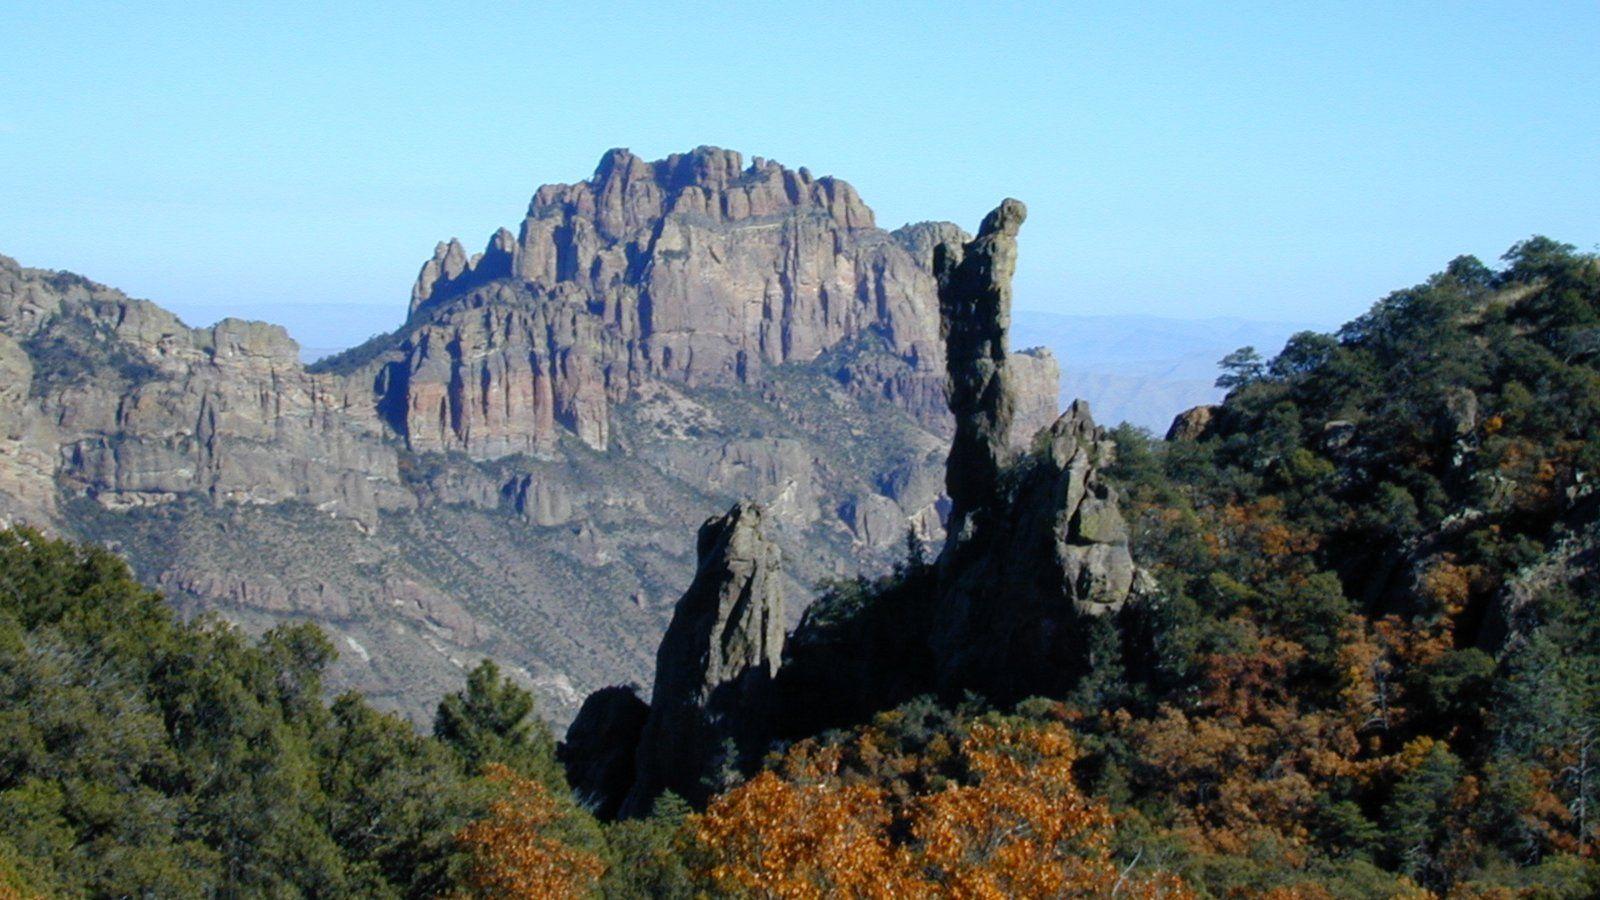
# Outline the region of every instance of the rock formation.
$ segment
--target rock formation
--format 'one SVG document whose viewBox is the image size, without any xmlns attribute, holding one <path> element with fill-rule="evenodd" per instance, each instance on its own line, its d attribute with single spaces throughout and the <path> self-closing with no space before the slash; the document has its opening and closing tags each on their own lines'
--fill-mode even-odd
<svg viewBox="0 0 1600 900">
<path fill-rule="evenodd" d="M 946 407 L 933 247 L 966 237 L 950 223 L 923 223 L 885 232 L 849 184 L 711 147 L 653 162 L 613 150 L 587 182 L 539 188 L 519 229 L 499 229 L 476 255 L 456 240 L 442 242 L 418 273 L 405 326 L 308 369 L 283 328 L 233 320 L 193 329 L 159 307 L 71 274 L 33 270 L 0 258 L 0 523 L 26 522 L 115 546 L 186 612 L 217 611 L 252 631 L 307 618 L 325 626 L 343 651 L 330 678 L 424 718 L 475 657 L 492 654 L 539 689 L 546 714 L 565 723 L 589 689 L 648 676 L 653 649 L 694 561 L 674 536 L 741 496 L 763 503 L 770 537 L 789 551 L 791 587 L 861 569 L 882 570 L 901 554 L 907 529 L 936 545 L 949 507 L 938 476 L 952 420 Z M 1048 353 L 1008 357 L 1015 394 L 1014 446 L 1054 419 L 1057 370 Z"/>
<path fill-rule="evenodd" d="M 780 551 L 765 531 L 761 507 L 741 502 L 723 517 L 710 519 L 699 530 L 697 544 L 698 568 L 693 582 L 679 601 L 659 649 L 650 711 L 638 744 L 636 777 L 621 811 L 628 815 L 645 815 L 660 792 L 671 790 L 695 803 L 706 799 L 717 765 L 738 766 L 737 754 L 749 748 L 748 738 L 761 732 L 750 711 L 763 708 L 779 665 L 785 633 Z"/>
<path fill-rule="evenodd" d="M 940 332 L 946 344 L 949 407 L 956 421 L 945 484 L 952 501 L 950 532 L 956 542 L 969 538 L 975 512 L 994 508 L 1000 492 L 999 477 L 1013 455 L 1010 435 L 1017 398 L 1006 372 L 1007 342 L 1011 301 L 1010 282 L 1016 266 L 1016 235 L 1027 214 L 1021 202 L 1009 199 L 986 218 L 976 239 L 964 245 L 948 239 L 934 249 L 934 268 L 939 282 Z"/>
<path fill-rule="evenodd" d="M 986 217 L 975 239 L 961 247 L 946 243 L 936 251 L 943 333 L 947 340 L 950 406 L 957 422 L 945 480 L 952 503 L 950 534 L 940 558 L 930 646 L 938 666 L 938 682 L 945 690 L 976 690 L 1003 702 L 1024 693 L 1060 690 L 1074 677 L 1083 642 L 1076 639 L 1082 619 L 1118 610 L 1132 591 L 1136 573 L 1114 490 L 1098 473 L 1112 459 L 1115 446 L 1092 420 L 1086 403 L 1076 402 L 1051 427 L 1034 438 L 1030 454 L 1016 456 L 1011 431 L 1017 400 L 1006 345 L 1018 231 L 1027 214 L 1021 202 L 1008 199 Z"/>
<path fill-rule="evenodd" d="M 1016 700 L 1029 693 L 1060 693 L 1080 674 L 1085 646 L 1081 639 L 1084 620 L 1117 611 L 1129 600 L 1139 576 L 1128 547 L 1128 530 L 1118 508 L 1115 490 L 1098 473 L 1114 459 L 1114 444 L 1092 420 L 1086 403 L 1078 401 L 1047 431 L 1036 439 L 1035 451 L 1017 468 L 1013 490 L 987 513 L 990 522 L 1003 523 L 964 546 L 949 542 L 939 562 L 941 579 L 930 643 L 939 666 L 939 682 L 948 689 L 976 690 L 1000 702 Z"/>
<path fill-rule="evenodd" d="M 849 184 L 758 158 L 747 168 L 737 152 L 705 147 L 650 163 L 622 149 L 608 152 L 590 181 L 540 188 L 515 239 L 502 228 L 481 255 L 468 258 L 459 241 L 441 242 L 417 276 L 407 334 L 376 376 L 391 421 L 413 450 L 459 450 L 479 459 L 551 451 L 560 426 L 596 450 L 608 446 L 610 410 L 647 379 L 666 379 L 694 386 L 755 383 L 765 367 L 810 359 L 845 342 L 871 337 L 883 353 L 849 361 L 841 374 L 850 390 L 889 399 L 937 430 L 948 426 L 939 387 L 943 376 L 931 262 L 933 246 L 962 237 L 954 225 L 927 223 L 885 233 Z M 1058 371 L 1041 357 L 1033 387 L 1035 428 L 1053 419 Z"/>
<path fill-rule="evenodd" d="M 942 245 L 937 257 L 955 436 L 945 468 L 953 525 L 936 563 L 907 560 L 894 576 L 812 606 L 787 643 L 778 630 L 762 569 L 776 566 L 777 550 L 760 536 L 760 511 L 745 504 L 701 530 L 701 570 L 680 604 L 658 655 L 655 698 L 637 753 L 638 778 L 621 814 L 645 814 L 649 800 L 668 787 L 698 802 L 719 766 L 748 766 L 755 751 L 774 738 L 796 738 L 855 722 L 923 693 L 957 697 L 973 691 L 1004 704 L 1032 695 L 1064 696 L 1087 669 L 1090 623 L 1115 613 L 1149 586 L 1129 553 L 1129 534 L 1113 488 L 1100 473 L 1114 458 L 1114 442 L 1093 421 L 1086 403 L 1076 402 L 1019 453 L 1013 432 L 1017 398 L 1005 336 L 1018 229 L 1025 215 L 1022 205 L 1009 199 L 986 219 L 976 238 L 962 245 Z M 880 502 L 859 496 L 841 508 L 866 540 L 881 539 Z M 915 470 L 898 470 L 879 482 L 886 495 L 914 490 Z M 574 769 L 581 784 L 593 765 L 583 758 Z M 787 646 L 780 668 L 777 649 Z"/>
<path fill-rule="evenodd" d="M 34 493 L 34 509 L 49 510 L 55 483 L 83 493 L 110 509 L 160 504 L 193 494 L 228 503 L 271 504 L 293 500 L 371 525 L 381 511 L 407 508 L 415 501 L 401 488 L 396 463 L 367 397 L 351 393 L 342 379 L 307 375 L 298 362 L 298 348 L 281 327 L 227 318 L 205 329 L 190 329 L 164 310 L 74 276 L 27 270 L 0 256 L 0 361 L 16 378 L 0 397 L 15 464 L 7 467 L 22 494 Z M 41 498 L 39 486 L 48 482 L 53 488 Z"/>
<path fill-rule="evenodd" d="M 1189 409 L 1177 415 L 1173 420 L 1165 436 L 1167 441 L 1187 441 L 1192 442 L 1202 440 L 1210 431 L 1221 407 L 1213 404 L 1203 404 Z"/>
</svg>

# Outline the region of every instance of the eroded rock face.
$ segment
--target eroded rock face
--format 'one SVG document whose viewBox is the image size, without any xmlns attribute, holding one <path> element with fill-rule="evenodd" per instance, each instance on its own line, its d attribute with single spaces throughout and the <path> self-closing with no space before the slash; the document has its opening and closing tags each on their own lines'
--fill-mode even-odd
<svg viewBox="0 0 1600 900">
<path fill-rule="evenodd" d="M 562 428 L 597 450 L 609 445 L 609 411 L 651 378 L 695 386 L 750 384 L 770 365 L 810 360 L 842 342 L 867 336 L 884 344 L 886 354 L 853 364 L 844 375 L 851 390 L 888 399 L 936 429 L 947 428 L 932 256 L 934 246 L 966 238 L 949 223 L 922 223 L 889 233 L 877 228 L 871 211 L 847 183 L 757 158 L 748 167 L 737 152 L 705 147 L 650 163 L 621 149 L 606 154 L 590 181 L 539 188 L 516 238 L 502 228 L 482 254 L 469 258 L 459 241 L 441 242 L 413 287 L 411 332 L 377 379 L 391 420 L 414 450 L 459 450 L 481 460 L 518 452 L 548 452 Z M 1040 368 L 1030 396 L 1050 408 L 1040 425 L 1053 418 L 1058 372 Z"/>
<path fill-rule="evenodd" d="M 960 542 L 971 537 L 974 515 L 997 506 L 1000 474 L 1013 457 L 1010 433 L 1016 406 L 1016 392 L 1007 373 L 1007 332 L 1010 322 L 1011 280 L 1016 264 L 1016 238 L 1027 209 L 1018 201 L 1008 199 L 985 219 L 977 237 L 964 245 L 947 240 L 934 250 L 940 305 L 940 332 L 945 341 L 949 407 L 955 419 L 955 431 L 947 467 L 946 488 L 952 500 L 950 539 Z"/>
<path fill-rule="evenodd" d="M 1038 432 L 1051 426 L 1060 414 L 1057 395 L 1061 381 L 1060 367 L 1048 348 L 1038 347 L 1009 353 L 1007 357 L 1006 373 L 1014 396 L 1013 421 L 1010 431 L 1010 448 L 1016 452 L 1027 452 Z"/>
<path fill-rule="evenodd" d="M 5 480 L 36 509 L 49 511 L 55 484 L 89 496 L 111 509 L 164 504 L 181 496 L 200 495 L 224 502 L 265 505 L 294 500 L 370 524 L 382 510 L 408 507 L 412 498 L 400 487 L 395 458 L 368 398 L 339 377 L 310 375 L 298 364 L 298 348 L 281 327 L 228 318 L 205 329 L 191 329 L 163 309 L 75 276 L 22 268 L 0 257 L 0 356 L 17 379 L 1 395 L 0 448 L 16 461 Z"/>
<path fill-rule="evenodd" d="M 37 525 L 49 522 L 56 513 L 54 474 L 56 450 L 53 427 L 31 403 L 33 364 L 25 350 L 7 335 L 0 333 L 0 499 L 0 527 L 31 522 Z"/>
<path fill-rule="evenodd" d="M 694 803 L 704 801 L 718 765 L 737 765 L 738 759 L 723 759 L 726 744 L 735 754 L 749 749 L 743 742 L 757 730 L 749 711 L 762 708 L 781 659 L 785 631 L 780 550 L 767 533 L 762 508 L 742 502 L 724 516 L 708 520 L 700 529 L 697 545 L 699 564 L 695 579 L 678 603 L 659 649 L 649 717 L 640 740 L 636 778 L 623 808 L 624 815 L 644 815 L 660 792 L 670 789 Z"/>
<path fill-rule="evenodd" d="M 1018 231 L 1026 215 L 1021 203 L 1009 199 L 986 218 L 976 239 L 960 248 L 947 245 L 939 251 L 942 328 L 948 339 L 950 405 L 957 425 L 945 479 L 953 502 L 951 533 L 938 562 L 937 594 L 929 640 L 942 690 L 975 690 L 1001 702 L 1064 690 L 1080 669 L 1084 643 L 1080 638 L 1084 619 L 1118 610 L 1129 598 L 1137 577 L 1115 491 L 1098 473 L 1113 460 L 1114 443 L 1093 421 L 1086 402 L 1078 401 L 1032 441 L 1031 451 L 1018 457 L 1012 432 L 1017 401 L 1014 377 L 1005 346 Z"/>
<path fill-rule="evenodd" d="M 887 395 L 934 422 L 943 411 L 929 405 L 939 378 L 934 290 L 925 248 L 937 225 L 885 233 L 849 184 L 757 158 L 748 168 L 736 152 L 704 147 L 652 163 L 619 149 L 606 154 L 590 181 L 539 188 L 516 239 L 502 228 L 481 255 L 469 259 L 459 241 L 442 242 L 424 265 L 412 293 L 412 332 L 380 379 L 390 416 L 414 450 L 460 450 L 478 458 L 549 450 L 560 425 L 597 450 L 609 443 L 608 411 L 644 379 L 663 378 L 693 385 L 749 383 L 768 365 L 810 359 L 845 339 L 871 333 L 884 339 L 897 364 L 882 372 L 861 373 L 860 390 Z"/>
</svg>

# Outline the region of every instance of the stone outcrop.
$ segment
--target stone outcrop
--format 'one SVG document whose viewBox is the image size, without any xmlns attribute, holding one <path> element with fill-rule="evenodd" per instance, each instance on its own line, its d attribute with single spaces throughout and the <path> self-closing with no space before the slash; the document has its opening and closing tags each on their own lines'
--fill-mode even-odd
<svg viewBox="0 0 1600 900">
<path fill-rule="evenodd" d="M 1165 436 L 1166 441 L 1182 441 L 1193 442 L 1202 440 L 1210 433 L 1221 407 L 1213 404 L 1204 404 L 1184 411 L 1174 418 Z"/>
<path fill-rule="evenodd" d="M 757 510 L 745 505 L 702 529 L 701 573 L 682 601 L 658 655 L 655 698 L 637 754 L 638 778 L 621 814 L 643 815 L 650 799 L 667 787 L 697 802 L 720 769 L 751 765 L 751 751 L 773 739 L 803 738 L 830 727 L 849 725 L 920 694 L 960 697 L 974 691 L 1002 704 L 1037 695 L 1064 697 L 1089 666 L 1089 628 L 1151 589 L 1148 576 L 1135 567 L 1115 490 L 1100 473 L 1113 461 L 1115 444 L 1079 400 L 1045 429 L 1027 428 L 1027 450 L 1020 451 L 1017 384 L 1039 357 L 1009 355 L 1005 343 L 1018 231 L 1026 212 L 1010 199 L 987 217 L 974 240 L 939 248 L 940 295 L 955 435 L 945 466 L 952 528 L 935 563 L 913 551 L 892 577 L 830 596 L 809 609 L 787 642 L 767 619 L 750 614 L 765 593 L 756 575 L 772 551 L 758 538 L 759 526 L 742 526 Z M 895 512 L 926 492 L 924 469 L 913 463 L 884 472 L 872 492 L 854 496 L 839 509 L 859 542 L 888 545 Z M 777 647 L 786 648 L 781 667 L 774 664 Z"/>
<path fill-rule="evenodd" d="M 1018 457 L 1012 433 L 1018 396 L 1006 344 L 1017 235 L 1027 213 L 1020 202 L 1007 200 L 986 218 L 975 239 L 961 247 L 945 243 L 937 252 L 943 332 L 947 335 L 950 404 L 957 423 L 945 480 L 952 503 L 950 534 L 938 561 L 938 580 L 929 645 L 937 664 L 937 681 L 943 690 L 976 690 L 1000 701 L 1063 690 L 1079 672 L 1083 657 L 1082 625 L 1085 619 L 1121 609 L 1138 580 L 1114 489 L 1098 474 L 1114 457 L 1114 443 L 1093 421 L 1086 403 L 1077 401 L 1048 429 L 1033 437 L 1031 451 Z"/>
<path fill-rule="evenodd" d="M 1007 358 L 1007 379 L 1013 394 L 1013 419 L 1009 443 L 1014 453 L 1023 453 L 1029 450 L 1037 433 L 1053 424 L 1061 412 L 1058 397 L 1061 380 L 1060 367 L 1048 348 L 1036 347 L 1010 353 Z"/>
<path fill-rule="evenodd" d="M 1047 431 L 1037 436 L 1034 450 L 1015 471 L 1015 489 L 989 512 L 991 522 L 1005 523 L 963 545 L 948 544 L 940 560 L 939 594 L 930 644 L 939 663 L 939 682 L 947 687 L 976 690 L 1002 702 L 1032 693 L 1048 694 L 1064 690 L 1080 672 L 1083 661 L 1082 628 L 1087 619 L 1118 611 L 1128 601 L 1141 578 L 1128 547 L 1129 534 L 1113 489 L 1098 473 L 1114 459 L 1114 443 L 1093 421 L 1086 403 L 1078 401 Z"/>
<path fill-rule="evenodd" d="M 734 753 L 749 749 L 746 740 L 758 731 L 747 711 L 763 708 L 780 661 L 785 631 L 780 550 L 766 533 L 761 507 L 742 502 L 720 518 L 709 519 L 700 529 L 697 541 L 698 570 L 690 587 L 680 599 L 659 649 L 650 711 L 639 742 L 636 777 L 621 811 L 629 816 L 646 814 L 657 795 L 669 789 L 694 802 L 705 799 L 719 766 L 737 766 L 740 760 L 722 758 L 730 747 Z"/>
<path fill-rule="evenodd" d="M 962 245 L 948 239 L 935 248 L 934 259 L 940 305 L 940 332 L 946 343 L 949 407 L 956 421 L 945 486 L 952 501 L 950 535 L 957 542 L 968 539 L 977 513 L 995 508 L 1000 491 L 1000 474 L 1014 456 L 1010 436 L 1017 397 L 1006 370 L 1011 299 L 1010 281 L 1016 266 L 1016 235 L 1026 217 L 1026 207 L 1018 201 L 1008 199 L 986 218 L 976 239 Z"/>
<path fill-rule="evenodd" d="M 609 410 L 643 380 L 659 377 L 697 386 L 751 383 L 765 366 L 809 359 L 847 339 L 871 334 L 882 338 L 897 364 L 860 385 L 860 390 L 900 397 L 911 410 L 938 421 L 940 410 L 927 408 L 938 352 L 928 261 L 913 255 L 933 228 L 905 231 L 906 244 L 876 226 L 871 212 L 847 183 L 758 159 L 746 168 L 737 152 L 705 147 L 652 163 L 619 149 L 606 154 L 591 181 L 539 188 L 516 238 L 502 228 L 482 254 L 469 258 L 458 240 L 440 243 L 413 286 L 410 330 L 377 379 L 391 419 L 413 450 L 460 450 L 478 459 L 550 451 L 562 428 L 597 450 L 609 445 Z"/>
<path fill-rule="evenodd" d="M 29 522 L 44 525 L 56 516 L 56 490 L 54 479 L 56 448 L 53 425 L 32 405 L 33 362 L 23 347 L 10 337 L 0 332 L 0 527 Z M 0 279 L 8 274 L 0 268 Z M 8 261 L 0 257 L 0 267 Z"/>
</svg>

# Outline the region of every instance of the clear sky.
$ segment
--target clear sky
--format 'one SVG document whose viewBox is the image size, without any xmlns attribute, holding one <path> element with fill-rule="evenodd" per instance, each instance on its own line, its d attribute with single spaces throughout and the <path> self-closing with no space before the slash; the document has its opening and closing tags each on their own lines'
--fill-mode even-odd
<svg viewBox="0 0 1600 900">
<path fill-rule="evenodd" d="M 311 347 L 347 343 L 399 323 L 415 273 L 438 239 L 456 235 L 477 249 L 498 225 L 516 227 L 537 184 L 587 178 L 605 148 L 624 145 L 651 159 L 701 144 L 724 146 L 850 180 L 888 227 L 919 219 L 951 219 L 970 229 L 1004 195 L 1027 201 L 1018 305 L 1070 313 L 1136 312 L 1183 317 L 1226 315 L 1334 325 L 1466 251 L 1490 260 L 1535 231 L 1592 249 L 1600 231 L 1600 2 L 1238 4 L 736 3 L 726 5 L 447 3 L 80 4 L 6 2 L 0 32 L 0 251 L 28 265 L 70 269 L 167 305 L 197 325 L 231 313 L 282 321 Z"/>
</svg>

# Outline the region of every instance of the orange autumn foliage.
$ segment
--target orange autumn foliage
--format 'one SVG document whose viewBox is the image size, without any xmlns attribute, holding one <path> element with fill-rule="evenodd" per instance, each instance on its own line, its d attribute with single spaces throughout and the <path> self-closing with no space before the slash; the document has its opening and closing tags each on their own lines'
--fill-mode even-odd
<svg viewBox="0 0 1600 900">
<path fill-rule="evenodd" d="M 605 867 L 598 856 L 570 846 L 546 833 L 563 816 L 563 810 L 539 783 L 517 775 L 503 766 L 493 765 L 488 768 L 489 779 L 504 786 L 507 795 L 490 805 L 488 816 L 464 828 L 456 837 L 471 858 L 466 880 L 470 896 L 501 898 L 547 898 L 553 900 L 591 896 Z"/>
<path fill-rule="evenodd" d="M 720 797 L 690 825 L 708 877 L 717 890 L 737 896 L 779 898 L 884 897 L 1006 898 L 1013 897 L 1192 897 L 1179 880 L 1162 874 L 1134 876 L 1117 865 L 1109 847 L 1114 822 L 1104 805 L 1082 793 L 1071 775 L 1077 751 L 1070 734 L 1062 725 L 1030 726 L 978 723 L 953 750 L 967 776 L 903 797 L 842 766 L 845 754 L 837 747 L 797 746 L 784 761 L 784 775 L 768 771 Z M 870 758 L 886 772 L 904 772 L 919 766 L 919 760 L 884 753 L 869 729 L 848 748 L 853 759 Z"/>
<path fill-rule="evenodd" d="M 714 861 L 704 874 L 722 890 L 736 895 L 781 898 L 820 898 L 830 896 L 887 897 L 903 896 L 907 893 L 905 852 L 890 845 L 886 832 L 888 815 L 882 792 L 862 785 L 795 784 L 765 772 L 715 800 L 705 814 L 694 819 L 693 834 L 697 844 L 709 850 Z"/>
</svg>

